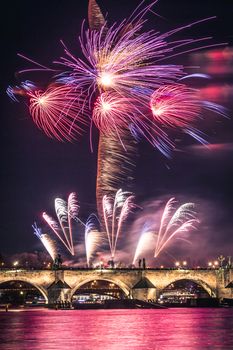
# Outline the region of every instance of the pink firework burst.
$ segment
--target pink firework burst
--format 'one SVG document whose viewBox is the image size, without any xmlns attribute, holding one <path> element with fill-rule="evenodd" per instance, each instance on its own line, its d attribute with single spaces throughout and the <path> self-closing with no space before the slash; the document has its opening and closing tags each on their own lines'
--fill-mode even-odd
<svg viewBox="0 0 233 350">
<path fill-rule="evenodd" d="M 29 104 L 29 111 L 35 124 L 44 131 L 47 136 L 56 138 L 61 141 L 64 140 L 71 141 L 83 132 L 83 127 L 87 122 L 87 118 L 84 117 L 85 113 L 80 104 L 81 96 L 81 92 L 67 85 L 50 85 L 45 91 L 39 90 L 33 90 L 26 93 L 30 97 Z"/>
<path fill-rule="evenodd" d="M 132 103 L 130 99 L 113 92 L 103 92 L 97 99 L 94 105 L 93 114 L 92 119 L 97 128 L 105 134 L 116 132 L 118 133 L 128 128 L 129 123 L 134 121 L 133 116 L 133 112 Z"/>
<path fill-rule="evenodd" d="M 22 87 L 30 98 L 30 112 L 35 123 L 50 137 L 71 141 L 82 132 L 83 125 L 91 119 L 101 133 L 115 133 L 121 141 L 121 132 L 132 132 L 132 136 L 142 136 L 167 156 L 174 146 L 166 133 L 161 128 L 161 122 L 173 128 L 178 127 L 199 141 L 204 142 L 199 132 L 191 125 L 199 116 L 204 103 L 197 98 L 197 93 L 180 82 L 188 76 L 182 64 L 165 63 L 166 59 L 203 48 L 215 47 L 223 44 L 208 44 L 212 37 L 177 39 L 172 39 L 175 34 L 193 26 L 214 18 L 203 19 L 161 34 L 158 30 L 145 30 L 145 16 L 158 1 L 152 1 L 149 6 L 144 6 L 144 1 L 138 6 L 129 18 L 112 25 L 106 22 L 95 0 L 89 2 L 89 12 L 90 28 L 86 29 L 83 23 L 79 40 L 81 57 L 72 53 L 63 42 L 64 54 L 58 59 L 54 63 L 59 65 L 59 69 L 51 69 L 27 58 L 29 62 L 37 65 L 36 71 L 57 72 L 53 78 L 58 85 L 51 85 L 44 93 L 36 89 L 28 90 L 28 83 Z M 15 100 L 15 94 L 21 93 L 18 89 L 8 88 L 8 94 Z M 209 104 L 207 108 L 218 113 L 218 106 Z M 31 70 L 23 70 L 24 73 Z M 150 106 L 153 112 L 151 116 Z"/>
<path fill-rule="evenodd" d="M 208 110 L 221 115 L 226 116 L 226 110 L 221 106 L 211 102 L 205 101 L 201 99 L 199 90 L 191 88 L 183 84 L 176 83 L 178 84 L 164 85 L 159 88 L 151 95 L 150 106 L 155 124 L 159 126 L 164 126 L 181 130 L 185 133 L 196 139 L 199 142 L 205 144 L 207 143 L 201 132 L 197 128 L 198 120 L 204 117 L 204 113 Z"/>
<path fill-rule="evenodd" d="M 170 127 L 177 127 L 184 128 L 188 127 L 197 121 L 201 114 L 202 110 L 202 102 L 200 98 L 197 90 L 193 89 L 181 84 L 174 84 L 172 85 L 166 85 L 159 88 L 152 94 L 150 104 L 154 120 L 166 125 Z"/>
</svg>

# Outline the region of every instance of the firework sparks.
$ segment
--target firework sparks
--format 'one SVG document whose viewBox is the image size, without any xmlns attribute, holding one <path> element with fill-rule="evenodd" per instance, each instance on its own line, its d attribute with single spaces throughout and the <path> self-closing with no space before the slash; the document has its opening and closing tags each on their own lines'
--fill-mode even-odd
<svg viewBox="0 0 233 350">
<path fill-rule="evenodd" d="M 128 126 L 130 122 L 130 119 L 133 119 L 132 107 L 128 98 L 122 97 L 117 94 L 106 92 L 100 95 L 95 103 L 92 119 L 97 128 L 103 132 L 104 134 L 115 133 L 119 135 L 119 140 L 121 134 Z"/>
<path fill-rule="evenodd" d="M 154 246 L 155 240 L 155 236 L 153 231 L 149 231 L 148 229 L 149 229 L 148 227 L 144 227 L 141 235 L 137 244 L 137 245 L 133 261 L 133 265 L 135 265 L 135 264 L 139 257 L 140 257 L 150 248 Z"/>
<path fill-rule="evenodd" d="M 198 132 L 192 125 L 200 115 L 200 110 L 203 106 L 212 111 L 219 113 L 218 106 L 202 102 L 194 91 L 184 84 L 178 84 L 188 76 L 184 69 L 183 65 L 160 63 L 166 59 L 180 54 L 185 53 L 185 47 L 191 44 L 193 48 L 186 51 L 197 51 L 199 43 L 203 41 L 207 43 L 204 47 L 219 46 L 208 43 L 209 37 L 195 39 L 171 40 L 174 34 L 210 19 L 200 20 L 162 34 L 154 30 L 144 31 L 145 16 L 158 1 L 154 1 L 143 9 L 144 0 L 129 18 L 109 26 L 95 0 L 90 0 L 88 16 L 90 29 L 85 30 L 83 25 L 79 40 L 83 58 L 74 56 L 64 44 L 64 55 L 54 63 L 60 65 L 65 71 L 53 77 L 55 82 L 44 92 L 27 85 L 21 87 L 30 99 L 30 112 L 34 121 L 48 136 L 71 141 L 83 131 L 83 125 L 91 119 L 101 133 L 115 132 L 125 149 L 121 135 L 122 131 L 133 129 L 135 133 L 144 137 L 167 156 L 174 146 L 167 135 L 160 127 L 162 122 L 171 127 L 177 127 L 201 142 L 202 140 Z M 7 92 L 13 99 L 17 93 L 23 93 L 18 87 L 14 88 L 10 87 Z M 39 69 L 54 71 L 36 62 Z"/>
<path fill-rule="evenodd" d="M 36 223 L 35 222 L 33 226 L 32 224 L 33 231 L 34 229 L 34 234 L 38 237 L 53 260 L 54 260 L 57 255 L 57 249 L 55 241 L 52 239 L 51 238 L 48 234 L 44 234 L 42 233 L 42 229 L 38 227 Z"/>
<path fill-rule="evenodd" d="M 175 198 L 171 198 L 167 203 L 163 212 L 160 224 L 159 232 L 156 236 L 156 245 L 155 250 L 154 257 L 158 257 L 161 252 L 171 241 L 174 238 L 179 234 L 190 231 L 196 228 L 196 227 L 199 222 L 197 218 L 197 214 L 194 208 L 195 207 L 193 203 L 186 203 L 182 205 L 174 212 Z"/>
<path fill-rule="evenodd" d="M 164 60 L 185 53 L 217 45 L 208 43 L 211 38 L 172 40 L 172 35 L 209 19 L 200 20 L 162 34 L 155 30 L 144 31 L 145 17 L 157 0 L 144 8 L 144 0 L 140 4 L 129 18 L 112 25 L 108 25 L 95 0 L 89 0 L 89 11 L 88 16 L 90 29 L 85 30 L 84 23 L 79 40 L 83 58 L 77 57 L 63 44 L 64 55 L 54 62 L 61 69 L 51 69 L 28 59 L 27 60 L 39 67 L 34 70 L 55 72 L 52 82 L 44 91 L 27 81 L 18 86 L 8 88 L 8 94 L 13 100 L 17 100 L 16 96 L 26 96 L 29 102 L 29 111 L 35 124 L 48 136 L 61 140 L 72 141 L 83 132 L 83 126 L 90 122 L 90 140 L 93 123 L 99 131 L 98 168 L 96 188 L 97 207 L 101 223 L 105 225 L 112 257 L 114 257 L 122 224 L 133 206 L 131 196 L 127 197 L 119 206 L 119 198 L 127 193 L 118 189 L 126 179 L 132 179 L 132 170 L 137 140 L 143 137 L 166 156 L 170 156 L 171 150 L 175 147 L 169 136 L 169 128 L 176 129 L 190 135 L 199 142 L 207 143 L 198 129 L 197 122 L 202 115 L 202 109 L 225 115 L 220 106 L 200 99 L 198 92 L 185 85 L 188 76 L 182 64 L 163 64 Z M 45 213 L 43 217 L 68 250 L 74 255 L 71 221 L 78 219 L 72 210 L 74 198 L 70 198 L 67 203 L 60 199 L 56 200 L 55 207 L 59 223 Z M 157 239 L 155 255 L 159 254 L 175 235 L 195 226 L 196 218 L 191 218 L 169 226 L 164 225 L 168 219 L 164 213 Z M 87 242 L 92 234 L 87 233 Z M 88 253 L 88 262 L 92 254 Z M 207 42 L 200 47 L 200 42 Z"/>
<path fill-rule="evenodd" d="M 201 102 L 196 90 L 187 87 L 184 85 L 178 84 L 176 85 L 166 85 L 161 87 L 155 91 L 152 95 L 150 104 L 152 112 L 154 117 L 159 123 L 164 124 L 170 127 L 175 127 L 186 128 L 200 117 L 201 113 L 201 108 L 202 100 Z"/>
<path fill-rule="evenodd" d="M 66 85 L 59 86 L 51 85 L 47 90 L 43 91 L 37 90 L 29 92 L 28 95 L 30 99 L 29 104 L 29 110 L 33 120 L 38 127 L 44 131 L 47 136 L 56 138 L 61 141 L 65 139 L 68 141 L 75 139 L 83 132 L 83 125 L 88 123 L 87 122 L 81 113 L 80 99 L 79 92 Z"/>
<path fill-rule="evenodd" d="M 137 243 L 136 249 L 133 260 L 133 265 L 140 258 L 147 254 L 151 253 L 154 249 L 154 257 L 156 258 L 176 239 L 178 239 L 190 243 L 187 239 L 183 237 L 182 233 L 188 233 L 196 229 L 199 222 L 197 218 L 197 213 L 195 209 L 195 205 L 192 203 L 186 203 L 177 208 L 175 198 L 170 198 L 168 202 L 167 202 L 161 215 L 159 229 L 156 228 L 156 224 L 155 220 L 150 219 L 150 221 L 145 223 L 142 229 L 142 232 Z"/>
<path fill-rule="evenodd" d="M 88 13 L 88 19 L 90 27 L 94 30 L 94 29 L 97 30 L 102 27 L 105 23 L 105 19 L 98 5 L 95 0 L 89 0 Z"/>
<path fill-rule="evenodd" d="M 66 74 L 68 81 L 71 81 L 79 86 L 90 88 L 94 90 L 102 91 L 111 89 L 116 92 L 126 97 L 131 96 L 141 101 L 142 105 L 145 103 L 145 90 L 149 89 L 154 90 L 164 84 L 173 82 L 184 75 L 183 66 L 175 65 L 171 65 L 155 64 L 156 59 L 163 57 L 172 50 L 164 39 L 165 37 L 152 30 L 148 32 L 142 32 L 144 22 L 141 19 L 134 22 L 129 26 L 126 20 L 118 25 L 114 25 L 109 28 L 105 24 L 98 30 L 87 30 L 83 32 L 80 38 L 81 47 L 86 61 L 75 57 L 65 48 L 65 52 L 66 56 L 61 57 L 60 63 L 71 71 Z"/>
<path fill-rule="evenodd" d="M 88 218 L 86 223 L 85 232 L 85 242 L 86 254 L 87 264 L 89 268 L 91 264 L 91 259 L 92 259 L 95 253 L 101 246 L 103 241 L 103 237 L 101 233 L 98 229 L 98 221 L 97 217 L 93 214 L 91 214 Z"/>
<path fill-rule="evenodd" d="M 74 255 L 73 233 L 72 228 L 72 220 L 79 221 L 78 217 L 79 207 L 76 195 L 74 192 L 69 195 L 68 199 L 68 203 L 60 198 L 55 198 L 55 209 L 58 220 L 58 222 L 55 220 L 45 212 L 42 215 L 44 219 L 56 235 L 64 245 L 71 254 Z"/>
<path fill-rule="evenodd" d="M 207 101 L 203 101 L 200 97 L 200 94 L 198 90 L 190 88 L 182 84 L 163 85 L 153 93 L 151 97 L 150 105 L 154 120 L 160 124 L 173 128 L 179 129 L 188 134 L 203 144 L 203 141 L 200 136 L 200 132 L 195 127 L 199 119 L 203 117 L 203 110 L 209 110 L 221 115 L 226 116 L 226 112 L 222 106 Z"/>
<path fill-rule="evenodd" d="M 7 94 L 13 101 L 18 101 L 17 96 L 23 96 L 27 98 L 29 102 L 29 112 L 35 124 L 50 138 L 55 138 L 60 141 L 66 140 L 71 142 L 73 140 L 77 139 L 84 131 L 84 126 L 88 124 L 88 111 L 84 109 L 86 106 L 81 103 L 83 95 L 80 90 L 71 86 L 58 84 L 50 84 L 47 89 L 43 90 L 39 89 L 33 83 L 26 81 L 19 86 L 13 87 L 9 86 L 7 90 Z"/>
<path fill-rule="evenodd" d="M 96 185 L 96 195 L 98 214 L 102 225 L 104 226 L 102 200 L 105 195 L 110 195 L 113 197 L 116 193 L 120 186 L 125 186 L 126 178 L 129 185 L 133 178 L 133 171 L 135 167 L 136 149 L 136 142 L 127 131 L 121 134 L 121 139 L 124 144 L 126 148 L 126 151 L 122 151 L 122 146 L 119 141 L 118 137 L 114 134 L 108 135 L 101 134 L 100 136 L 98 152 L 98 161 Z"/>
<path fill-rule="evenodd" d="M 104 219 L 106 232 L 108 239 L 111 255 L 112 260 L 114 260 L 116 251 L 117 243 L 119 236 L 121 232 L 123 222 L 125 221 L 129 214 L 136 206 L 133 202 L 134 196 L 129 194 L 128 192 L 123 192 L 120 188 L 117 192 L 114 198 L 106 195 L 103 198 L 102 202 Z"/>
</svg>

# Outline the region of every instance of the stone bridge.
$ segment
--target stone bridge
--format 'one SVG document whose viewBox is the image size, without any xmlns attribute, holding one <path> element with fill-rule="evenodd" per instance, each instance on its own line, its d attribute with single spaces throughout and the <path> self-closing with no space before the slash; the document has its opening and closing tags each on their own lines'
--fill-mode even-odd
<svg viewBox="0 0 233 350">
<path fill-rule="evenodd" d="M 183 280 L 189 280 L 196 283 L 205 289 L 211 297 L 216 297 L 220 299 L 225 298 L 233 298 L 233 268 L 229 269 L 218 268 L 220 269 L 126 269 L 63 269 L 55 271 L 51 270 L 23 270 L 25 269 L 0 270 L 0 284 L 9 281 L 18 281 L 27 282 L 39 290 L 44 297 L 47 303 L 53 302 L 57 300 L 71 300 L 75 292 L 84 284 L 96 280 L 104 280 L 116 284 L 125 293 L 126 297 L 135 298 L 143 300 L 150 299 L 156 299 L 167 286 L 176 281 Z"/>
</svg>

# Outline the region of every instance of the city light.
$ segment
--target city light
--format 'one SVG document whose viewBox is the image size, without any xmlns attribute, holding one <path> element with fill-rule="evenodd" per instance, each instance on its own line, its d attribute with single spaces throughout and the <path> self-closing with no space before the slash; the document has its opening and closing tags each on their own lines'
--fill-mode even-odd
<svg viewBox="0 0 233 350">
<path fill-rule="evenodd" d="M 217 260 L 213 260 L 215 261 L 209 261 L 208 263 L 208 267 L 211 268 L 218 268 L 219 266 L 219 261 Z"/>
</svg>

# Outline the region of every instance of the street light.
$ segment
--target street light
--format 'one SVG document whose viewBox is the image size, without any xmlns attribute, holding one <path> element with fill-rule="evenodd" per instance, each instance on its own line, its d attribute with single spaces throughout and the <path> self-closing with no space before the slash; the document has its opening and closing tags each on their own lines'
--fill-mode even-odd
<svg viewBox="0 0 233 350">
<path fill-rule="evenodd" d="M 180 266 L 180 262 L 176 261 L 178 262 L 175 262 L 175 266 L 178 267 Z"/>
<path fill-rule="evenodd" d="M 19 262 L 18 261 L 14 261 L 13 264 L 14 267 L 18 266 Z"/>
</svg>

